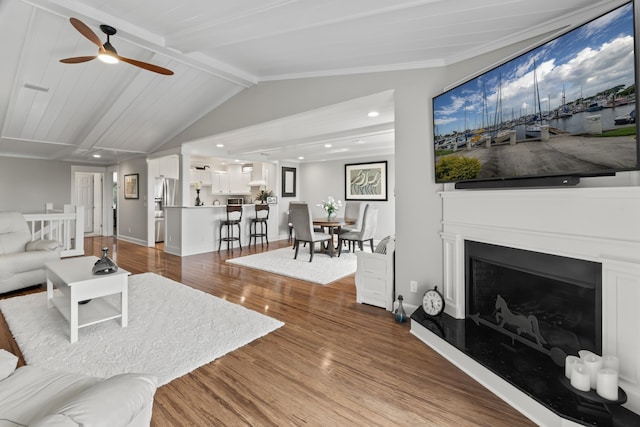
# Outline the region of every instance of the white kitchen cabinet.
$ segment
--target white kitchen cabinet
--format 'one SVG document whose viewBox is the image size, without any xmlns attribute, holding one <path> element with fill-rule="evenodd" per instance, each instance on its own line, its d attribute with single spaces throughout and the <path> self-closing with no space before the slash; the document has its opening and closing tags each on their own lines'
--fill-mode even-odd
<svg viewBox="0 0 640 427">
<path fill-rule="evenodd" d="M 250 188 L 249 183 L 251 182 L 252 178 L 252 173 L 250 172 L 242 172 L 241 177 L 241 185 L 245 190 L 249 192 Z"/>
<path fill-rule="evenodd" d="M 158 158 L 158 175 L 167 178 L 179 179 L 179 165 L 178 156 L 174 155 L 169 156 Z"/>
<path fill-rule="evenodd" d="M 212 172 L 208 169 L 190 169 L 190 183 L 193 184 L 200 182 L 204 186 L 212 185 Z"/>
<path fill-rule="evenodd" d="M 229 189 L 230 193 L 235 195 L 250 194 L 250 189 L 247 183 L 244 182 L 245 177 L 243 176 L 242 169 L 242 165 L 238 164 L 236 165 L 229 165 L 228 169 L 229 177 Z"/>
<path fill-rule="evenodd" d="M 211 174 L 212 182 L 212 194 L 216 195 L 217 194 L 230 194 L 230 177 L 228 172 L 224 171 L 215 171 Z"/>
</svg>

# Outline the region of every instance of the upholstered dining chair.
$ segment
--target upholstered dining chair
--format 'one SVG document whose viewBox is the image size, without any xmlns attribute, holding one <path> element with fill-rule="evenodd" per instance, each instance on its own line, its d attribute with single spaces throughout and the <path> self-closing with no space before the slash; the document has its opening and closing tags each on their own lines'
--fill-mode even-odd
<svg viewBox="0 0 640 427">
<path fill-rule="evenodd" d="M 341 232 L 359 231 L 361 228 L 362 222 L 364 215 L 364 211 L 367 204 L 363 202 L 357 201 L 345 201 L 344 218 L 355 219 L 355 223 L 341 228 Z"/>
<path fill-rule="evenodd" d="M 363 202 L 357 201 L 346 201 L 345 206 L 344 215 L 345 219 L 355 219 L 355 223 L 341 227 L 340 233 L 355 232 L 360 231 L 364 215 L 364 211 L 367 204 Z M 349 250 L 351 250 L 351 241 L 345 240 L 344 244 L 345 243 L 349 243 Z"/>
<path fill-rule="evenodd" d="M 360 250 L 363 250 L 363 242 L 369 241 L 372 254 L 374 250 L 373 240 L 377 226 L 377 217 L 378 209 L 369 203 L 365 208 L 364 215 L 360 230 L 356 231 L 352 231 L 340 234 L 338 238 L 338 255 L 339 257 L 342 251 L 342 246 L 345 241 L 353 242 L 358 244 Z"/>
<path fill-rule="evenodd" d="M 310 256 L 309 261 L 310 263 L 313 259 L 315 247 L 315 243 L 320 242 L 328 242 L 332 239 L 329 234 L 321 232 L 315 232 L 313 226 L 313 222 L 310 210 L 306 203 L 297 203 L 295 204 L 290 204 L 290 210 L 291 218 L 294 234 L 294 248 L 295 250 L 294 259 L 297 259 L 300 243 L 300 242 L 309 243 Z"/>
</svg>

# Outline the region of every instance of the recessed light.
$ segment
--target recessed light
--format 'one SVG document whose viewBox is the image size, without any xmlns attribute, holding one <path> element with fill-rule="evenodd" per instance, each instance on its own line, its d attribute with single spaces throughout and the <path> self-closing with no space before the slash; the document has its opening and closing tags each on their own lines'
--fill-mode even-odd
<svg viewBox="0 0 640 427">
<path fill-rule="evenodd" d="M 93 156 L 91 157 L 96 158 L 101 158 L 101 155 L 99 154 L 93 154 Z"/>
<path fill-rule="evenodd" d="M 324 145 L 324 147 L 329 148 L 333 147 L 331 146 L 333 145 L 328 143 Z"/>
<path fill-rule="evenodd" d="M 304 157 L 303 156 L 299 156 L 298 159 L 299 160 L 304 160 Z"/>
<path fill-rule="evenodd" d="M 379 116 L 379 112 L 375 111 L 371 111 L 368 113 L 368 117 L 377 117 Z"/>
<path fill-rule="evenodd" d="M 215 145 L 217 146 L 216 147 L 220 148 L 224 147 L 224 144 L 220 143 L 219 143 Z"/>
</svg>

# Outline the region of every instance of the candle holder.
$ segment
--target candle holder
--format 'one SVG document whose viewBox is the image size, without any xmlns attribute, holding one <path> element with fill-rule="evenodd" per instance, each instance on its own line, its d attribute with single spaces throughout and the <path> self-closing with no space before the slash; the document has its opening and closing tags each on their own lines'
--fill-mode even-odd
<svg viewBox="0 0 640 427">
<path fill-rule="evenodd" d="M 578 396 L 590 402 L 608 405 L 620 405 L 626 403 L 627 399 L 627 394 L 622 388 L 618 387 L 618 398 L 614 400 L 607 399 L 602 397 L 597 394 L 596 390 L 582 391 L 577 389 L 572 386 L 570 380 L 563 375 L 562 374 L 559 378 L 560 383 L 566 388 L 571 391 Z"/>
<path fill-rule="evenodd" d="M 202 206 L 203 204 L 200 199 L 200 189 L 196 189 L 197 196 L 196 197 L 195 202 L 195 206 Z"/>
</svg>

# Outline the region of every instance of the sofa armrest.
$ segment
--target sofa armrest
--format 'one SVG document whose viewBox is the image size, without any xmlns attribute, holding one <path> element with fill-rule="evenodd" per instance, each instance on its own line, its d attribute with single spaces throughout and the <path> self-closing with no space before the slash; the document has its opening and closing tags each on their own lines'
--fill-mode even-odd
<svg viewBox="0 0 640 427">
<path fill-rule="evenodd" d="M 3 349 L 0 349 L 0 381 L 6 378 L 14 372 L 17 366 L 18 357 L 11 353 Z"/>
<path fill-rule="evenodd" d="M 54 250 L 62 248 L 62 242 L 55 240 L 42 239 L 28 242 L 26 246 L 26 251 L 52 250 Z"/>
</svg>

